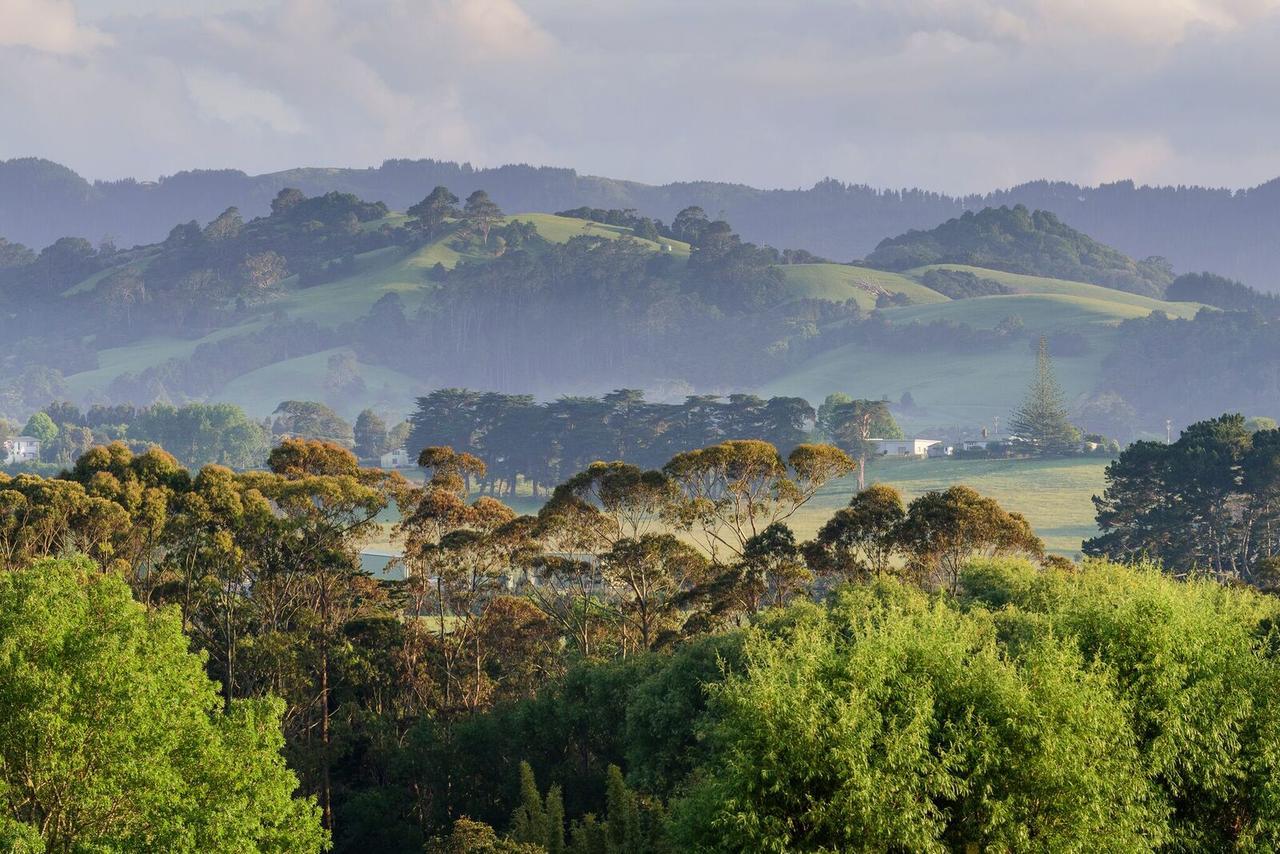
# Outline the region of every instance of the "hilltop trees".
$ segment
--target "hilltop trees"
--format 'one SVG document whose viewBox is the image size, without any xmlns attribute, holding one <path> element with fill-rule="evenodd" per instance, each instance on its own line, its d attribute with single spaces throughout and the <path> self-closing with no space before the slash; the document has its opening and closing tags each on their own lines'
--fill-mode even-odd
<svg viewBox="0 0 1280 854">
<path fill-rule="evenodd" d="M 1061 222 L 1053 213 L 1016 206 L 969 211 L 928 231 L 913 231 L 881 241 L 867 259 L 868 264 L 882 269 L 901 270 L 933 264 L 963 264 L 1018 273 L 1088 282 L 1150 296 L 1160 296 L 1173 277 L 1169 264 L 1159 257 L 1136 261 Z"/>
<path fill-rule="evenodd" d="M 503 218 L 504 214 L 497 204 L 493 202 L 485 191 L 478 189 L 469 195 L 463 209 L 463 216 L 470 227 L 478 230 L 482 236 L 483 242 L 487 247 L 489 234 L 492 227 Z"/>
<path fill-rule="evenodd" d="M 420 231 L 426 240 L 432 240 L 439 236 L 446 220 L 459 218 L 461 214 L 457 207 L 460 199 L 443 186 L 436 186 L 423 200 L 408 208 L 406 212 L 413 220 L 414 227 Z"/>
<path fill-rule="evenodd" d="M 1035 372 L 1022 407 L 1011 416 L 1009 424 L 1010 433 L 1037 455 L 1050 455 L 1069 453 L 1078 449 L 1080 438 L 1079 431 L 1069 422 L 1062 392 L 1054 374 L 1047 340 L 1041 337 L 1037 353 Z"/>
</svg>

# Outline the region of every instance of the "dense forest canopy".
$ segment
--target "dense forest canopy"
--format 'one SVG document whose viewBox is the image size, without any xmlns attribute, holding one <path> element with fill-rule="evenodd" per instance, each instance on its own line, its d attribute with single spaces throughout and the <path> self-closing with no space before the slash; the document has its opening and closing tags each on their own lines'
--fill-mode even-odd
<svg viewBox="0 0 1280 854">
<path fill-rule="evenodd" d="M 1124 181 L 1092 187 L 1064 182 L 1037 181 L 982 195 L 957 197 L 916 189 L 882 189 L 827 179 L 805 190 L 758 189 L 738 184 L 694 181 L 657 186 L 580 174 L 572 169 L 511 165 L 487 169 L 436 160 L 390 160 L 373 169 L 296 169 L 252 177 L 236 170 L 188 171 L 154 181 L 89 182 L 64 166 L 33 157 L 0 162 L 0 235 L 36 248 L 68 234 L 96 241 L 108 236 L 122 246 L 161 239 L 175 221 L 208 220 L 233 205 L 249 217 L 265 214 L 273 197 L 284 187 L 297 187 L 310 196 L 338 191 L 381 200 L 401 211 L 420 199 L 423 187 L 487 188 L 497 203 L 508 210 L 555 211 L 585 206 L 606 209 L 634 208 L 645 217 L 668 220 L 688 205 L 722 213 L 749 241 L 801 249 L 842 261 L 866 255 L 887 235 L 931 227 L 968 210 L 1017 205 L 1047 211 L 1135 257 L 1161 256 L 1180 269 L 1211 269 L 1268 291 L 1276 289 L 1275 270 L 1280 261 L 1271 239 L 1280 223 L 1280 181 L 1241 191 L 1199 187 L 1147 187 Z"/>
<path fill-rule="evenodd" d="M 330 833 L 337 852 L 633 852 L 849 849 L 870 840 L 897 849 L 1018 848 L 1030 833 L 1056 849 L 1123 839 L 1126 849 L 1273 847 L 1280 841 L 1280 807 L 1268 783 L 1277 775 L 1276 598 L 1207 578 L 1180 583 L 1154 567 L 1049 558 L 1025 519 L 964 485 L 925 493 L 909 502 L 885 484 L 858 492 L 805 543 L 788 524 L 825 484 L 857 467 L 844 451 L 805 443 L 784 454 L 764 440 L 733 440 L 676 454 L 659 469 L 597 461 L 562 482 L 535 516 L 466 489 L 487 467 L 473 455 L 438 446 L 423 451 L 424 484 L 360 465 L 349 451 L 322 441 L 288 439 L 271 451 L 266 471 L 186 470 L 158 447 L 136 455 L 121 444 L 94 448 L 58 477 L 0 477 L 0 701 L 10 713 L 0 724 L 0 842 L 39 850 L 132 847 L 316 850 Z M 390 512 L 403 539 L 404 581 L 378 582 L 360 567 L 359 546 Z M 1267 583 L 1225 566 L 1218 579 Z M 34 732 L 49 749 L 35 755 L 25 746 Z"/>
</svg>

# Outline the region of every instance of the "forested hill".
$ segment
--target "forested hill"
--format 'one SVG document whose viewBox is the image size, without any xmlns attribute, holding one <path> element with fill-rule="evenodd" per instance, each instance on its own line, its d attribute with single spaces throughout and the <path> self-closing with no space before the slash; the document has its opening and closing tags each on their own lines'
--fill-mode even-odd
<svg viewBox="0 0 1280 854">
<path fill-rule="evenodd" d="M 1179 270 L 1214 270 L 1270 292 L 1280 288 L 1273 271 L 1280 266 L 1280 245 L 1273 240 L 1280 227 L 1280 180 L 1242 191 L 1187 187 L 1137 187 L 1130 181 L 1087 188 L 1071 183 L 1039 181 L 983 195 L 956 197 L 919 190 L 884 190 L 826 180 L 806 190 L 764 190 L 738 184 L 695 182 L 656 186 L 582 175 L 571 169 L 515 165 L 489 169 L 433 160 L 392 161 L 367 169 L 299 169 L 254 176 L 233 170 L 183 172 L 156 182 L 90 182 L 64 166 L 33 158 L 0 161 L 0 236 L 38 248 L 69 234 L 97 241 L 108 235 L 120 246 L 161 240 L 175 221 L 208 221 L 232 205 L 248 216 L 265 214 L 279 189 L 293 186 L 313 196 L 336 190 L 386 202 L 391 208 L 403 210 L 439 183 L 467 192 L 483 186 L 504 209 L 547 212 L 582 206 L 634 209 L 666 221 L 691 204 L 732 222 L 747 241 L 806 249 L 840 261 L 865 256 L 887 235 L 933 226 L 968 210 L 1019 204 L 1046 211 L 1133 257 L 1163 256 Z"/>
<path fill-rule="evenodd" d="M 899 271 L 936 264 L 961 264 L 1030 275 L 1080 281 L 1159 298 L 1174 278 L 1168 263 L 1157 257 L 1138 262 L 1060 221 L 1053 213 L 1017 207 L 988 208 L 976 213 L 967 212 L 928 231 L 913 231 L 882 241 L 867 258 L 867 263 L 879 269 Z"/>
</svg>

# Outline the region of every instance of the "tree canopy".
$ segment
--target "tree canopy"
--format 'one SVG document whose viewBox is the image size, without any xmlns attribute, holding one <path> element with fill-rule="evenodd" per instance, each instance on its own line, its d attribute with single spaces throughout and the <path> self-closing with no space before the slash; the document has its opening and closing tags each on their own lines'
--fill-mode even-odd
<svg viewBox="0 0 1280 854">
<path fill-rule="evenodd" d="M 272 699 L 235 699 L 224 712 L 217 685 L 204 674 L 201 656 L 191 653 L 176 610 L 148 611 L 134 601 L 123 580 L 82 560 L 43 560 L 30 567 L 0 572 L 0 749 L 0 843 L 24 840 L 32 850 L 55 852 L 114 850 L 319 852 L 328 844 L 314 799 L 293 797 L 298 781 L 280 756 L 282 702 Z"/>
<path fill-rule="evenodd" d="M 1017 206 L 968 211 L 928 231 L 913 230 L 882 241 L 866 259 L 868 265 L 891 270 L 904 270 L 931 264 L 961 264 L 1025 274 L 1087 282 L 1151 296 L 1160 296 L 1173 278 L 1169 264 L 1159 257 L 1136 261 L 1063 223 L 1054 213 Z"/>
</svg>

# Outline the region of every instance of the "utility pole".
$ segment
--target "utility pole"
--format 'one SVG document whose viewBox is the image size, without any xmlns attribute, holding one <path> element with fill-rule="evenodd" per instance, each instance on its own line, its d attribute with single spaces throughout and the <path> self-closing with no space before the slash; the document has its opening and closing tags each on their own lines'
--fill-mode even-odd
<svg viewBox="0 0 1280 854">
<path fill-rule="evenodd" d="M 1166 444 L 1171 444 L 1171 419 L 1166 419 Z"/>
</svg>

